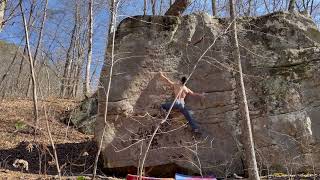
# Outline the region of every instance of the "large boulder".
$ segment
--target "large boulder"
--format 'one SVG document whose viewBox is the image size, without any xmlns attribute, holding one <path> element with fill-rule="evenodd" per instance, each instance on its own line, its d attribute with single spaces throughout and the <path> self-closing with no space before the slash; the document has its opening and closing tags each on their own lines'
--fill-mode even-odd
<svg viewBox="0 0 320 180">
<path fill-rule="evenodd" d="M 201 104 L 198 98 L 188 97 L 187 104 L 193 110 L 194 116 L 208 137 L 194 135 L 185 120 L 171 118 L 162 125 L 151 146 L 145 164 L 150 174 L 159 174 L 165 170 L 166 175 L 179 170 L 194 173 L 225 175 L 233 172 L 240 173 L 245 169 L 238 106 L 236 102 L 235 81 L 236 68 L 231 54 L 233 50 L 228 32 L 229 20 L 212 17 L 206 14 L 193 14 L 182 17 L 164 16 L 139 16 L 122 20 L 116 33 L 115 46 L 115 61 L 106 124 L 104 118 L 106 94 L 110 64 L 110 59 L 106 60 L 101 76 L 102 86 L 99 90 L 98 97 L 99 105 L 94 139 L 99 143 L 105 124 L 106 128 L 102 149 L 103 164 L 105 168 L 116 171 L 139 166 L 151 133 L 163 118 L 159 110 L 160 103 L 172 98 L 172 91 L 167 85 L 159 80 L 159 71 L 163 71 L 172 79 L 179 80 L 182 75 L 191 73 L 198 59 L 205 53 L 187 85 L 194 91 L 207 93 L 205 100 Z M 238 20 L 239 40 L 248 100 L 253 129 L 258 165 L 262 173 L 280 171 L 291 173 L 320 171 L 320 157 L 319 153 L 320 129 L 320 61 L 320 33 L 310 18 L 296 13 L 279 12 L 259 17 L 245 17 Z M 213 42 L 214 45 L 206 51 Z M 109 55 L 112 47 L 109 46 Z"/>
</svg>

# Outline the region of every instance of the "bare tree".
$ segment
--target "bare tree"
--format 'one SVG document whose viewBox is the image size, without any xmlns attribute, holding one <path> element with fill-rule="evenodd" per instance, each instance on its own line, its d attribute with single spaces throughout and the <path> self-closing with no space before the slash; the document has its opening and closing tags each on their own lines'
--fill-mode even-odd
<svg viewBox="0 0 320 180">
<path fill-rule="evenodd" d="M 217 9 L 216 4 L 216 0 L 211 0 L 212 10 L 212 15 L 215 16 L 217 15 Z"/>
<path fill-rule="evenodd" d="M 45 0 L 45 4 L 44 8 L 43 15 L 41 22 L 40 30 L 38 38 L 38 40 L 35 51 L 33 58 L 34 67 L 36 67 L 37 60 L 37 56 L 39 51 L 39 48 L 41 48 L 43 35 L 43 32 L 46 19 L 47 13 L 48 0 Z M 29 93 L 29 91 L 31 88 L 31 84 L 32 78 L 30 77 L 29 79 L 28 86 L 26 94 L 27 97 Z"/>
<path fill-rule="evenodd" d="M 252 1 L 253 0 L 248 0 L 248 8 L 246 13 L 245 14 L 246 16 L 250 16 L 251 15 Z"/>
<path fill-rule="evenodd" d="M 295 4 L 296 0 L 290 0 L 289 3 L 288 10 L 289 12 L 293 12 L 295 7 Z"/>
<path fill-rule="evenodd" d="M 143 15 L 146 15 L 147 9 L 147 0 L 144 0 L 144 6 L 143 11 Z"/>
<path fill-rule="evenodd" d="M 70 88 L 69 85 L 70 79 L 70 74 L 73 61 L 72 55 L 72 51 L 75 45 L 76 37 L 76 33 L 78 25 L 78 22 L 79 6 L 77 2 L 75 5 L 75 13 L 74 18 L 75 20 L 73 28 L 71 35 L 71 38 L 68 50 L 67 50 L 65 67 L 64 68 L 64 72 L 62 77 L 60 95 L 61 97 L 65 97 L 66 95 L 66 91 Z"/>
<path fill-rule="evenodd" d="M 110 43 L 111 47 L 111 53 L 110 58 L 111 56 L 110 64 L 108 80 L 108 84 L 105 95 L 106 99 L 105 101 L 104 120 L 104 125 L 101 137 L 100 138 L 98 146 L 98 151 L 95 158 L 93 174 L 93 179 L 95 178 L 97 169 L 98 161 L 102 148 L 103 141 L 106 129 L 108 124 L 107 123 L 108 104 L 110 91 L 112 78 L 113 72 L 113 68 L 115 55 L 114 53 L 115 47 L 116 23 L 116 19 L 118 6 L 118 2 L 121 2 L 116 0 L 111 0 L 110 8 L 110 12 L 109 29 L 108 35 L 112 35 L 112 41 L 107 43 Z M 105 58 L 107 58 L 107 51 L 108 45 L 106 47 L 105 54 Z"/>
<path fill-rule="evenodd" d="M 163 0 L 160 0 L 159 11 L 159 15 L 162 15 L 162 10 Z"/>
<path fill-rule="evenodd" d="M 165 14 L 165 15 L 178 16 L 182 15 L 183 13 L 191 3 L 191 0 L 176 0 L 170 7 L 166 13 Z"/>
<path fill-rule="evenodd" d="M 156 15 L 156 0 L 151 0 L 152 14 L 152 15 Z"/>
<path fill-rule="evenodd" d="M 37 87 L 35 74 L 33 57 L 32 56 L 30 46 L 29 35 L 28 28 L 26 20 L 23 9 L 22 0 L 20 0 L 20 8 L 22 16 L 24 27 L 25 36 L 27 48 L 29 60 L 30 69 L 30 73 L 32 78 L 33 98 L 34 113 L 35 127 L 36 125 L 35 133 L 38 126 L 38 111 L 37 94 Z"/>
<path fill-rule="evenodd" d="M 2 29 L 4 24 L 4 19 L 5 9 L 7 1 L 6 0 L 0 1 L 0 33 Z"/>
<path fill-rule="evenodd" d="M 56 167 L 58 174 L 58 176 L 59 180 L 61 180 L 61 172 L 59 164 L 59 161 L 56 148 L 52 137 L 51 131 L 49 125 L 49 121 L 46 108 L 45 109 L 45 105 L 43 109 L 44 110 L 46 122 L 46 126 L 49 138 L 53 151 L 54 155 L 54 159 Z"/>
<path fill-rule="evenodd" d="M 90 74 L 92 58 L 92 47 L 93 39 L 92 41 L 93 33 L 93 0 L 89 0 L 88 3 L 89 8 L 88 19 L 88 51 L 87 55 L 86 72 L 85 80 L 84 91 L 84 95 L 88 97 L 90 94 Z"/>
<path fill-rule="evenodd" d="M 246 159 L 248 162 L 248 167 L 249 179 L 259 180 L 260 179 L 258 171 L 256 159 L 255 154 L 254 144 L 251 127 L 251 122 L 249 112 L 244 83 L 242 70 L 241 59 L 238 41 L 237 32 L 236 18 L 235 9 L 234 4 L 235 6 L 234 0 L 229 0 L 230 11 L 230 15 L 232 23 L 231 39 L 234 47 L 233 51 L 234 61 L 237 63 L 238 67 L 238 72 L 236 76 L 237 83 L 238 103 L 240 107 L 240 113 L 242 121 L 246 121 L 242 123 L 241 122 L 242 128 L 242 132 L 244 136 L 244 142 L 245 155 Z"/>
<path fill-rule="evenodd" d="M 32 0 L 31 5 L 30 3 L 30 8 L 28 20 L 27 21 L 28 33 L 30 33 L 31 29 L 31 27 L 35 21 L 34 20 L 33 15 L 35 8 L 35 4 L 36 6 L 35 0 Z M 25 59 L 24 57 L 26 56 L 22 56 L 20 63 L 20 65 L 18 73 L 16 80 L 15 88 L 17 92 L 18 91 L 20 90 L 20 86 L 19 85 L 21 84 L 20 79 L 21 74 L 23 71 L 24 63 Z M 26 55 L 27 51 L 27 44 L 25 44 L 23 52 L 23 55 Z M 19 7 L 20 5 L 20 0 L 19 2 Z"/>
</svg>

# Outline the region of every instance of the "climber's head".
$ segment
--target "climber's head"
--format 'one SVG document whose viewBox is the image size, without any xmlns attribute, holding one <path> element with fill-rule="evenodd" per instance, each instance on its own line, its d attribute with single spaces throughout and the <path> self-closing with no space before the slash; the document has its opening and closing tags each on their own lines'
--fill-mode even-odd
<svg viewBox="0 0 320 180">
<path fill-rule="evenodd" d="M 186 75 L 185 77 L 184 75 L 181 79 L 181 84 L 185 84 L 185 83 L 187 79 Z"/>
</svg>

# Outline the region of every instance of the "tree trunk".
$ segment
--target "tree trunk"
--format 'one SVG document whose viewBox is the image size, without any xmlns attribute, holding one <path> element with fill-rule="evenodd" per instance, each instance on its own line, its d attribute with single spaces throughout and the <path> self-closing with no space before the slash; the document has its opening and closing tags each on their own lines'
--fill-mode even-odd
<svg viewBox="0 0 320 180">
<path fill-rule="evenodd" d="M 38 115 L 37 94 L 37 87 L 34 66 L 33 61 L 34 63 L 33 58 L 31 52 L 29 38 L 28 26 L 27 24 L 23 10 L 22 4 L 22 0 L 20 0 L 20 6 L 23 22 L 24 26 L 24 30 L 26 42 L 28 54 L 29 60 L 30 70 L 30 74 L 32 78 L 33 99 L 34 112 L 35 128 L 36 126 L 35 132 L 38 128 Z"/>
<path fill-rule="evenodd" d="M 20 83 L 20 78 L 22 71 L 23 73 L 23 68 L 25 59 L 24 57 L 28 55 L 26 55 L 27 51 L 27 44 L 25 44 L 23 52 L 23 55 L 20 62 L 20 65 L 17 77 L 15 86 L 15 90 L 17 93 L 20 92 L 21 89 L 19 85 L 20 85 L 21 81 Z M 28 33 L 29 33 L 31 28 L 28 28 L 32 26 L 34 22 L 34 18 L 32 18 L 33 16 L 33 12 L 35 8 L 35 0 L 34 0 L 31 2 L 29 15 L 27 23 L 28 29 Z M 19 5 L 20 7 L 20 2 Z M 21 2 L 22 4 L 22 1 Z"/>
<path fill-rule="evenodd" d="M 6 0 L 2 0 L 1 2 L 0 0 L 0 33 L 4 25 L 4 18 L 5 10 L 7 2 Z"/>
<path fill-rule="evenodd" d="M 40 47 L 41 47 L 42 43 L 43 31 L 46 19 L 47 9 L 48 4 L 48 0 L 46 0 L 45 3 L 44 11 L 43 12 L 43 16 L 42 18 L 40 30 L 37 44 L 33 58 L 34 63 L 34 67 L 36 67 L 37 59 L 38 52 Z M 29 90 L 31 89 L 31 84 L 32 78 L 30 77 L 29 79 L 28 86 L 26 94 L 26 98 L 29 94 Z"/>
<path fill-rule="evenodd" d="M 181 16 L 183 13 L 191 3 L 191 0 L 176 0 L 170 7 L 168 10 L 165 14 L 165 15 L 176 16 Z"/>
<path fill-rule="evenodd" d="M 77 21 L 78 22 L 77 25 L 76 37 L 77 37 L 74 50 L 75 50 L 76 60 L 73 64 L 73 71 L 70 72 L 69 90 L 69 96 L 76 97 L 78 93 L 78 88 L 80 75 L 83 64 L 83 58 L 84 46 L 81 41 L 83 39 L 80 37 L 84 37 L 81 32 L 81 27 L 82 23 L 80 15 L 80 11 L 77 11 L 76 15 Z"/>
<path fill-rule="evenodd" d="M 245 14 L 246 16 L 250 16 L 251 15 L 252 1 L 253 0 L 249 0 L 248 3 L 248 8 L 246 13 Z"/>
<path fill-rule="evenodd" d="M 314 8 L 314 0 L 312 0 L 311 3 L 310 10 L 309 14 L 312 15 Z"/>
<path fill-rule="evenodd" d="M 151 0 L 152 10 L 152 15 L 155 16 L 156 14 L 156 0 Z"/>
<path fill-rule="evenodd" d="M 144 4 L 143 15 L 146 15 L 147 7 L 147 0 L 144 0 Z"/>
<path fill-rule="evenodd" d="M 242 124 L 241 122 L 242 132 L 244 136 L 244 140 L 243 145 L 244 143 L 245 156 L 246 160 L 248 163 L 248 167 L 249 179 L 260 180 L 259 176 L 258 171 L 255 154 L 254 143 L 252 134 L 251 123 L 248 106 L 243 78 L 241 60 L 237 34 L 236 19 L 235 9 L 234 4 L 234 0 L 229 0 L 230 11 L 230 15 L 232 23 L 231 40 L 232 43 L 234 47 L 233 52 L 234 60 L 238 65 L 238 71 L 239 71 L 236 76 L 237 84 L 238 101 Z"/>
<path fill-rule="evenodd" d="M 64 69 L 64 71 L 61 82 L 61 86 L 60 95 L 62 98 L 66 96 L 66 92 L 68 88 L 69 90 L 69 86 L 70 78 L 69 80 L 71 68 L 73 60 L 72 56 L 71 55 L 73 48 L 75 44 L 76 36 L 76 32 L 78 24 L 78 20 L 77 15 L 79 10 L 78 5 L 79 4 L 76 4 L 75 17 L 74 15 L 75 21 L 74 26 L 72 31 L 70 44 L 68 50 L 67 49 L 66 61 Z"/>
<path fill-rule="evenodd" d="M 105 59 L 109 57 L 107 55 L 108 43 L 111 47 L 111 56 L 110 54 L 111 59 L 109 73 L 108 80 L 108 84 L 105 97 L 106 97 L 105 103 L 104 116 L 104 123 L 103 132 L 100 138 L 98 146 L 98 150 L 96 155 L 95 158 L 93 174 L 93 178 L 91 179 L 95 179 L 97 168 L 99 158 L 102 148 L 104 133 L 107 127 L 107 117 L 109 96 L 110 92 L 111 84 L 113 73 L 114 57 L 115 57 L 114 53 L 115 47 L 116 25 L 117 24 L 116 20 L 118 5 L 118 1 L 116 0 L 111 0 L 110 13 L 111 14 L 109 24 L 109 28 L 108 37 L 112 36 L 112 39 L 110 38 L 113 41 L 107 41 L 107 43 L 105 51 Z"/>
<path fill-rule="evenodd" d="M 76 48 L 77 52 L 76 56 L 76 60 L 78 60 L 74 62 L 73 73 L 73 74 L 70 79 L 72 79 L 72 89 L 70 89 L 70 93 L 69 94 L 76 98 L 78 94 L 78 89 L 81 76 L 81 70 L 83 66 L 83 62 L 84 48 L 82 44 L 81 46 L 81 42 L 80 38 L 77 39 Z M 76 36 L 79 37 L 81 36 L 80 33 Z M 78 30 L 79 32 L 80 30 L 80 25 Z"/>
<path fill-rule="evenodd" d="M 162 10 L 163 0 L 160 0 L 159 11 L 159 15 L 162 15 Z"/>
<path fill-rule="evenodd" d="M 295 1 L 297 0 L 290 0 L 289 4 L 288 9 L 289 12 L 293 12 L 295 7 Z"/>
<path fill-rule="evenodd" d="M 92 55 L 92 48 L 93 38 L 92 40 L 93 34 L 93 10 L 92 6 L 93 4 L 93 0 L 89 0 L 89 4 L 88 2 L 89 7 L 89 11 L 88 15 L 89 15 L 88 21 L 89 19 L 88 25 L 89 29 L 88 34 L 88 50 L 87 57 L 86 70 L 85 83 L 84 88 L 84 92 L 83 92 L 86 97 L 89 97 L 90 95 L 91 90 L 90 89 L 90 73 L 91 69 Z"/>
<path fill-rule="evenodd" d="M 216 0 L 213 0 L 211 1 L 212 7 L 212 15 L 215 16 L 217 15 Z"/>
</svg>

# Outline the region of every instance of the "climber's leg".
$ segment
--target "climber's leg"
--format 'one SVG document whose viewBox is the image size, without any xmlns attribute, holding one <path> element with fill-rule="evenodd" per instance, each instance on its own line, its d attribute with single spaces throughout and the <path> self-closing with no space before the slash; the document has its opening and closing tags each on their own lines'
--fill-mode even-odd
<svg viewBox="0 0 320 180">
<path fill-rule="evenodd" d="M 173 102 L 169 102 L 161 104 L 161 108 L 167 111 L 169 110 Z M 180 109 L 179 103 L 180 102 L 176 101 L 173 106 L 173 109 Z"/>
<path fill-rule="evenodd" d="M 181 112 L 185 117 L 194 131 L 199 131 L 199 127 L 193 118 L 192 118 L 190 110 L 187 109 L 184 104 L 181 104 L 180 110 Z"/>
</svg>

